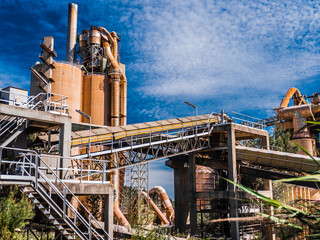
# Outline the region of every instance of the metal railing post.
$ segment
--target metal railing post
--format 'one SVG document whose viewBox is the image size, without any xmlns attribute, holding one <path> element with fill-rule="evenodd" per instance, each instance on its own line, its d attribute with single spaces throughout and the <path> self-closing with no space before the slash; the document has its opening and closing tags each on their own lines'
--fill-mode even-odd
<svg viewBox="0 0 320 240">
<path fill-rule="evenodd" d="M 149 143 L 151 146 L 152 138 L 152 134 L 151 136 L 152 132 L 150 129 L 149 139 Z"/>
<path fill-rule="evenodd" d="M 2 154 L 3 148 L 0 148 L 0 180 L 1 178 L 1 177 L 2 173 L 1 175 L 2 169 Z"/>
<path fill-rule="evenodd" d="M 35 185 L 36 190 L 38 187 L 38 165 L 39 167 L 38 163 L 39 165 L 38 160 L 38 156 L 35 156 L 35 162 L 36 160 L 35 164 L 36 162 L 35 173 L 35 181 L 36 179 Z"/>
<path fill-rule="evenodd" d="M 89 234 L 89 240 L 93 239 L 92 238 L 91 233 L 91 227 L 92 229 L 91 222 L 91 213 L 89 216 L 89 232 L 88 230 Z"/>
<path fill-rule="evenodd" d="M 102 182 L 103 184 L 106 180 L 106 171 L 105 173 L 106 169 L 106 165 L 104 160 L 103 162 L 103 175 Z"/>
<path fill-rule="evenodd" d="M 66 189 L 64 185 L 63 188 L 63 198 L 64 196 L 63 203 L 63 219 L 67 218 L 66 217 Z"/>
<path fill-rule="evenodd" d="M 80 176 L 80 184 L 82 182 L 83 170 L 83 160 L 79 160 L 81 161 L 81 165 Z"/>
<path fill-rule="evenodd" d="M 56 176 L 59 176 L 58 175 L 58 168 L 59 160 L 57 156 L 56 161 Z M 55 182 L 57 182 L 57 177 L 56 177 Z"/>
<path fill-rule="evenodd" d="M 113 140 L 114 136 L 112 134 L 111 143 L 111 154 L 113 151 Z"/>
</svg>

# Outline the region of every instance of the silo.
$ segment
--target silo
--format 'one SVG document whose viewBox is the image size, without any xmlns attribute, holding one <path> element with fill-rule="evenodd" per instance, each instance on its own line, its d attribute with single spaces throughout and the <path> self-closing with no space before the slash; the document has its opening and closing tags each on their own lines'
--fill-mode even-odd
<svg viewBox="0 0 320 240">
<path fill-rule="evenodd" d="M 110 93 L 109 80 L 106 75 L 102 74 L 93 74 L 91 75 L 87 75 L 83 77 L 83 106 L 82 110 L 86 113 L 91 116 L 92 120 L 92 124 L 103 125 L 110 125 Z M 89 122 L 89 120 L 83 118 L 82 121 L 85 122 Z"/>
<path fill-rule="evenodd" d="M 53 79 L 54 83 L 52 85 L 52 93 L 63 95 L 69 97 L 67 101 L 68 108 L 69 110 L 69 114 L 72 118 L 72 122 L 81 122 L 81 115 L 74 110 L 81 109 L 82 96 L 82 70 L 77 66 L 72 64 L 55 62 L 53 72 Z"/>
<path fill-rule="evenodd" d="M 77 109 L 81 109 L 82 96 L 82 71 L 77 65 L 65 63 L 54 62 L 54 69 L 52 70 L 52 74 L 51 93 L 56 94 L 52 97 L 52 101 L 58 101 L 62 98 L 57 95 L 62 95 L 68 98 L 66 102 L 69 110 L 69 114 L 72 118 L 72 122 L 81 122 L 81 115 L 74 111 Z M 31 78 L 31 88 L 30 95 L 36 95 L 41 92 L 44 92 L 42 84 L 38 78 L 32 73 Z M 42 72 L 43 64 L 36 64 L 33 68 L 39 72 Z"/>
</svg>

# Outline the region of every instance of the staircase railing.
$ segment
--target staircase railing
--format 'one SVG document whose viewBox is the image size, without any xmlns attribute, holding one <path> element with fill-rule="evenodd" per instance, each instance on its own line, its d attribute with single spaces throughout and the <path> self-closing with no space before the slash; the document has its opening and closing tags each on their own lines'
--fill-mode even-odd
<svg viewBox="0 0 320 240">
<path fill-rule="evenodd" d="M 67 114 L 67 109 L 68 105 L 66 103 L 68 97 L 59 94 L 51 93 L 40 93 L 34 96 L 28 96 L 20 94 L 14 93 L 0 89 L 0 95 L 8 96 L 6 100 L 6 98 L 1 98 L 0 101 L 1 103 L 10 104 L 8 105 L 18 106 L 31 109 L 39 109 L 42 107 L 44 112 L 52 112 L 62 114 Z"/>
<path fill-rule="evenodd" d="M 88 239 L 91 240 L 93 235 L 97 239 L 106 239 L 98 233 L 96 229 L 91 226 L 93 221 L 102 230 L 104 235 L 109 239 L 112 239 L 90 212 L 72 192 L 56 173 L 36 152 L 32 151 L 14 148 L 6 148 L 4 149 L 21 150 L 22 161 L 10 161 L 2 160 L 1 155 L 2 151 L 0 151 L 0 166 L 4 163 L 9 164 L 19 170 L 18 173 L 23 176 L 34 177 L 33 186 L 37 192 L 40 191 L 39 194 L 42 195 L 48 204 L 54 208 L 59 210 L 63 218 L 76 233 L 84 239 Z M 88 222 L 73 205 L 67 199 L 66 195 L 72 196 L 80 208 L 88 218 Z M 55 203 L 51 199 L 52 194 L 55 194 L 63 203 L 62 209 Z M 40 166 L 44 166 L 46 170 L 56 178 L 52 179 L 47 178 L 45 173 L 41 170 Z M 77 224 L 80 224 L 87 229 L 88 237 L 84 235 L 82 230 L 78 228 Z M 58 183 L 64 191 L 61 192 L 52 182 Z M 73 215 L 73 220 L 68 215 L 68 209 Z M 10 170 L 6 172 L 10 175 Z"/>
</svg>

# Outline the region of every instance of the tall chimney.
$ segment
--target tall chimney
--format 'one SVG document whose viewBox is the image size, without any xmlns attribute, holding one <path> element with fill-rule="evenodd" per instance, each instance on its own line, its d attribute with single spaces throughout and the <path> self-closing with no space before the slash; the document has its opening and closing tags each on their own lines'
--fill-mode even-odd
<svg viewBox="0 0 320 240">
<path fill-rule="evenodd" d="M 76 47 L 77 27 L 77 19 L 78 5 L 74 3 L 70 3 L 68 6 L 68 21 L 67 40 L 67 41 L 66 62 L 75 62 L 76 58 Z"/>
</svg>

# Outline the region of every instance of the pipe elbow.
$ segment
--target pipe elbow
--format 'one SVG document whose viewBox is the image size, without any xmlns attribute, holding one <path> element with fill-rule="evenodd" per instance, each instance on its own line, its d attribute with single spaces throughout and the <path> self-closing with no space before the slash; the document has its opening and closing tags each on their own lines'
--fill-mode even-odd
<svg viewBox="0 0 320 240">
<path fill-rule="evenodd" d="M 294 87 L 293 87 L 289 89 L 283 98 L 280 105 L 280 108 L 283 108 L 288 107 L 289 101 L 295 96 L 299 101 L 299 103 L 296 103 L 295 101 L 295 105 L 299 105 L 300 103 L 302 104 L 306 104 L 306 102 L 305 100 L 298 89 Z"/>
</svg>

